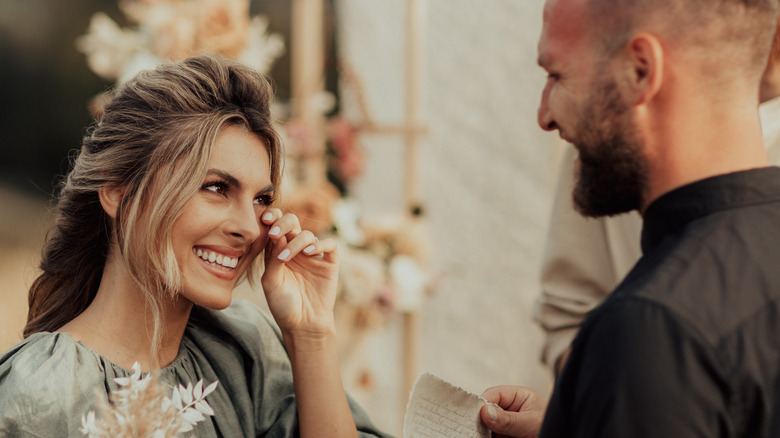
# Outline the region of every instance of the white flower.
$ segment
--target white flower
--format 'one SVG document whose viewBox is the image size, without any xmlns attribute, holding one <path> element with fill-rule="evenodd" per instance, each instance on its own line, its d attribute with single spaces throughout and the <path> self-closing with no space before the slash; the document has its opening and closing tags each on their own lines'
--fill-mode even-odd
<svg viewBox="0 0 780 438">
<path fill-rule="evenodd" d="M 385 266 L 383 261 L 375 255 L 367 251 L 361 250 L 350 250 L 345 252 L 342 258 L 340 276 L 340 281 L 342 288 L 342 296 L 345 301 L 355 306 L 366 306 L 377 296 L 386 282 L 385 273 Z"/>
<path fill-rule="evenodd" d="M 390 272 L 391 282 L 396 291 L 397 299 L 396 303 L 399 310 L 404 311 L 410 311 L 419 309 L 430 281 L 429 275 L 417 262 L 413 257 L 402 255 L 397 255 L 391 260 L 389 268 Z"/>
<path fill-rule="evenodd" d="M 141 44 L 137 35 L 130 31 L 122 29 L 113 20 L 103 13 L 97 13 L 92 16 L 87 34 L 77 39 L 76 44 L 77 48 L 86 54 L 89 67 L 97 74 L 105 79 L 114 80 L 119 77 L 124 65 L 133 55 Z"/>
<path fill-rule="evenodd" d="M 283 38 L 278 34 L 267 34 L 268 22 L 268 18 L 261 16 L 254 16 L 251 21 L 248 32 L 248 37 L 247 44 L 243 51 L 238 55 L 238 60 L 244 64 L 262 73 L 268 73 L 271 67 L 277 58 L 284 54 L 285 48 L 285 44 Z"/>
<path fill-rule="evenodd" d="M 336 203 L 332 212 L 332 218 L 337 230 L 339 237 L 351 245 L 356 246 L 362 246 L 365 242 L 365 235 L 358 223 L 359 213 L 360 208 L 356 201 L 345 198 L 341 198 Z"/>
<path fill-rule="evenodd" d="M 215 414 L 213 410 L 210 406 L 205 400 L 201 400 L 195 404 L 195 408 L 200 412 L 205 415 L 209 416 L 213 416 Z"/>
<path fill-rule="evenodd" d="M 178 407 L 180 417 L 184 420 L 181 431 L 188 431 L 192 429 L 195 424 L 205 419 L 204 415 L 213 416 L 214 412 L 210 405 L 204 399 L 216 389 L 218 382 L 216 381 L 209 385 L 204 390 L 202 379 L 193 387 L 190 383 L 185 387 L 181 385 L 173 391 L 176 399 L 174 404 Z"/>
<path fill-rule="evenodd" d="M 195 5 L 188 1 L 145 3 L 130 1 L 132 2 L 121 2 L 122 10 L 129 19 L 139 24 L 138 35 L 144 39 L 144 50 L 152 52 L 156 58 L 163 60 L 171 60 L 180 59 L 193 52 L 195 47 L 196 33 L 196 25 L 193 16 L 197 9 Z"/>
<path fill-rule="evenodd" d="M 152 69 L 161 63 L 161 60 L 149 51 L 145 49 L 137 52 L 125 62 L 116 80 L 117 84 L 121 84 L 134 77 L 138 73 L 144 70 Z"/>
<path fill-rule="evenodd" d="M 84 434 L 90 434 L 97 433 L 96 423 L 95 416 L 95 411 L 91 411 L 82 417 L 82 426 L 79 430 Z"/>
</svg>

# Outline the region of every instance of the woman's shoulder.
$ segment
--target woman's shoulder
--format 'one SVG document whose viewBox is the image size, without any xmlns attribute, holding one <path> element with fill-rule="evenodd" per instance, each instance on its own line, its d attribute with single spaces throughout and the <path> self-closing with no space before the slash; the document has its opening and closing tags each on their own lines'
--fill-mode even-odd
<svg viewBox="0 0 780 438">
<path fill-rule="evenodd" d="M 57 333 L 43 332 L 34 334 L 19 343 L 0 356 L 0 384 L 4 388 L 9 384 L 25 382 L 26 386 L 55 379 L 61 383 L 63 377 L 72 377 L 76 374 L 81 375 L 79 368 L 98 367 L 97 362 L 85 356 L 84 348 L 79 345 L 72 336 L 64 333 Z"/>
<path fill-rule="evenodd" d="M 0 434 L 21 435 L 42 432 L 62 433 L 76 431 L 83 414 L 94 406 L 96 388 L 100 388 L 103 373 L 99 372 L 99 362 L 86 351 L 69 335 L 62 333 L 36 333 L 0 355 Z"/>
</svg>

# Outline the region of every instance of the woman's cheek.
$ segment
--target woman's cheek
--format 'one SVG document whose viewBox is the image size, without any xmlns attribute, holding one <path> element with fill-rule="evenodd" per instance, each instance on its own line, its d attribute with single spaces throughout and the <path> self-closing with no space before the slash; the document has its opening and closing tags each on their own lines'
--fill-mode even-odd
<svg viewBox="0 0 780 438">
<path fill-rule="evenodd" d="M 258 256 L 266 247 L 268 240 L 269 240 L 268 235 L 268 227 L 264 227 L 264 229 L 259 238 L 255 242 L 252 246 L 251 250 L 253 258 Z"/>
</svg>

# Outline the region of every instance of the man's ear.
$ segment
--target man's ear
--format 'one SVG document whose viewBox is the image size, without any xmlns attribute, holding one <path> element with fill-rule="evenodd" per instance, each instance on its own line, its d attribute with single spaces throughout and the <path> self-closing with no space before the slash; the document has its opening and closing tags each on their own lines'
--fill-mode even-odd
<svg viewBox="0 0 780 438">
<path fill-rule="evenodd" d="M 664 52 L 663 47 L 657 37 L 647 32 L 640 32 L 633 36 L 627 45 L 627 84 L 635 105 L 645 104 L 654 98 L 660 90 L 664 79 Z"/>
<path fill-rule="evenodd" d="M 116 219 L 118 209 L 125 192 L 125 187 L 109 187 L 101 189 L 98 193 L 101 205 L 104 210 L 111 218 Z"/>
</svg>

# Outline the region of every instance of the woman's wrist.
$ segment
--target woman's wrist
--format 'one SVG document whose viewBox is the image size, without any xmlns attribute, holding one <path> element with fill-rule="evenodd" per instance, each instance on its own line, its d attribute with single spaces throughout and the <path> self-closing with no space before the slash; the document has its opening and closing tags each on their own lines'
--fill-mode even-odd
<svg viewBox="0 0 780 438">
<path fill-rule="evenodd" d="M 284 341 L 290 351 L 303 352 L 322 351 L 320 350 L 331 348 L 336 345 L 336 335 L 335 326 L 331 326 L 316 330 L 308 330 L 294 329 L 282 330 L 282 333 Z"/>
</svg>

